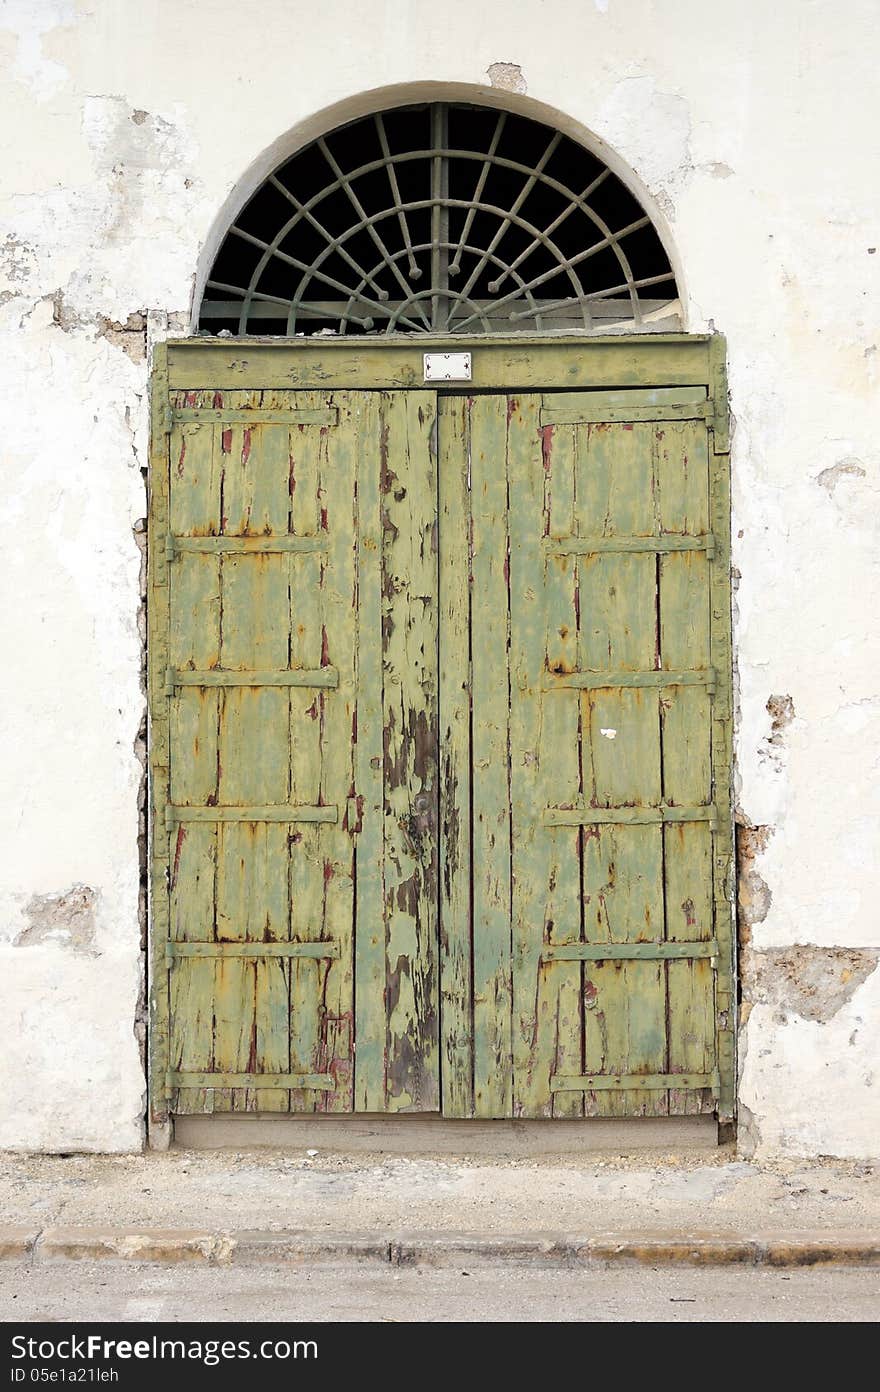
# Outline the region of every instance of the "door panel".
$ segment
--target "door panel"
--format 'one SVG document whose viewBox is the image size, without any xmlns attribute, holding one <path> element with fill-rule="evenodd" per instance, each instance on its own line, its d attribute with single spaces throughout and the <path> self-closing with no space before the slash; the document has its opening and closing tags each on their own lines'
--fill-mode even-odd
<svg viewBox="0 0 880 1392">
<path fill-rule="evenodd" d="M 708 386 L 677 386 L 461 395 L 414 390 L 173 390 L 160 401 L 151 493 L 151 660 L 154 976 L 153 1050 L 163 1102 L 174 1112 L 433 1111 L 453 1117 L 569 1117 L 682 1114 L 731 1107 L 730 927 L 728 489 Z"/>
<path fill-rule="evenodd" d="M 680 1114 L 714 1108 L 719 1082 L 715 1000 L 717 959 L 714 842 L 722 868 L 728 768 L 722 760 L 713 772 L 713 704 L 726 676 L 712 667 L 712 526 L 706 389 L 460 398 L 440 402 L 442 519 L 441 544 L 441 729 L 445 743 L 442 822 L 444 991 L 444 1109 L 449 1115 L 574 1117 Z M 718 893 L 719 937 L 728 905 Z M 466 563 L 471 577 L 467 593 L 457 577 Z"/>
<path fill-rule="evenodd" d="M 435 1109 L 439 1097 L 436 871 L 436 535 L 433 395 L 429 393 L 191 392 L 173 396 L 167 480 L 169 499 L 167 671 L 164 679 L 170 746 L 167 850 L 157 828 L 156 851 L 168 857 L 169 1101 L 176 1112 Z M 354 1032 L 356 1007 L 360 1049 L 355 1079 Z"/>
</svg>

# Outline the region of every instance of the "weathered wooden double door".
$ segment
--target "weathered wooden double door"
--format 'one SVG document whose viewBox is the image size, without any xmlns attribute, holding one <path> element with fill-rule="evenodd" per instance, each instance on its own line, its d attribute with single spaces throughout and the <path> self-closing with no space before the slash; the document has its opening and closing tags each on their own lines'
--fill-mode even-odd
<svg viewBox="0 0 880 1392">
<path fill-rule="evenodd" d="M 731 1108 L 728 503 L 716 345 L 691 355 L 650 341 L 601 360 L 593 344 L 558 350 L 554 362 L 578 367 L 543 389 L 349 385 L 338 345 L 282 350 L 310 386 L 293 386 L 259 354 L 235 370 L 229 345 L 172 345 L 156 388 L 151 530 L 154 1112 L 434 1111 L 457 1117 L 656 1115 Z"/>
</svg>

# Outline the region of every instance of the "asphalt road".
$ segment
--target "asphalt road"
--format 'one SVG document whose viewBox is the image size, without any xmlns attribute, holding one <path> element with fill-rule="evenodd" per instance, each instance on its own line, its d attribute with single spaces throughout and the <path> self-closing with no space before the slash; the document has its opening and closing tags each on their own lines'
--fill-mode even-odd
<svg viewBox="0 0 880 1392">
<path fill-rule="evenodd" d="M 327 1265 L 305 1270 L 285 1266 L 213 1267 L 190 1263 L 167 1266 L 102 1261 L 25 1266 L 11 1262 L 0 1267 L 0 1319 L 7 1322 L 108 1320 L 141 1322 L 202 1320 L 283 1321 L 622 1321 L 680 1322 L 707 1321 L 876 1321 L 880 1316 L 880 1269 L 820 1269 L 785 1271 L 745 1268 L 692 1269 L 560 1270 L 497 1266 L 458 1270 L 421 1268 L 398 1271 L 378 1265 Z"/>
</svg>

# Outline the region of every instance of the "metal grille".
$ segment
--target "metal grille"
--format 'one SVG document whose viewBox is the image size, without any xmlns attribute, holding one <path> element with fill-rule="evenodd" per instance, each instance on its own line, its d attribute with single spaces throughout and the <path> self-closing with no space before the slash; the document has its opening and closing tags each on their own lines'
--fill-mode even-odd
<svg viewBox="0 0 880 1392">
<path fill-rule="evenodd" d="M 599 331 L 677 327 L 677 288 L 667 255 L 648 216 L 617 177 L 587 149 L 542 123 L 486 107 L 436 103 L 396 108 L 363 118 L 313 142 L 267 178 L 230 228 L 207 281 L 200 313 L 200 330 L 211 333 L 294 335 L 304 333 L 507 333 L 519 331 Z"/>
</svg>

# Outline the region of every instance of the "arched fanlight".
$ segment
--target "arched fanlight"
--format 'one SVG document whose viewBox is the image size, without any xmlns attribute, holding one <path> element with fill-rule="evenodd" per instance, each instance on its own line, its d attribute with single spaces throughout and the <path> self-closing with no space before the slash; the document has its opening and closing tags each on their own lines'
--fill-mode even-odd
<svg viewBox="0 0 880 1392">
<path fill-rule="evenodd" d="M 677 327 L 678 292 L 670 262 L 652 222 L 623 183 L 589 150 L 550 126 L 521 116 L 481 106 L 433 103 L 396 108 L 364 117 L 312 142 L 268 177 L 231 225 L 207 280 L 200 312 L 200 330 L 211 333 L 291 335 L 305 333 L 508 333 L 522 331 L 593 331 Z"/>
</svg>

